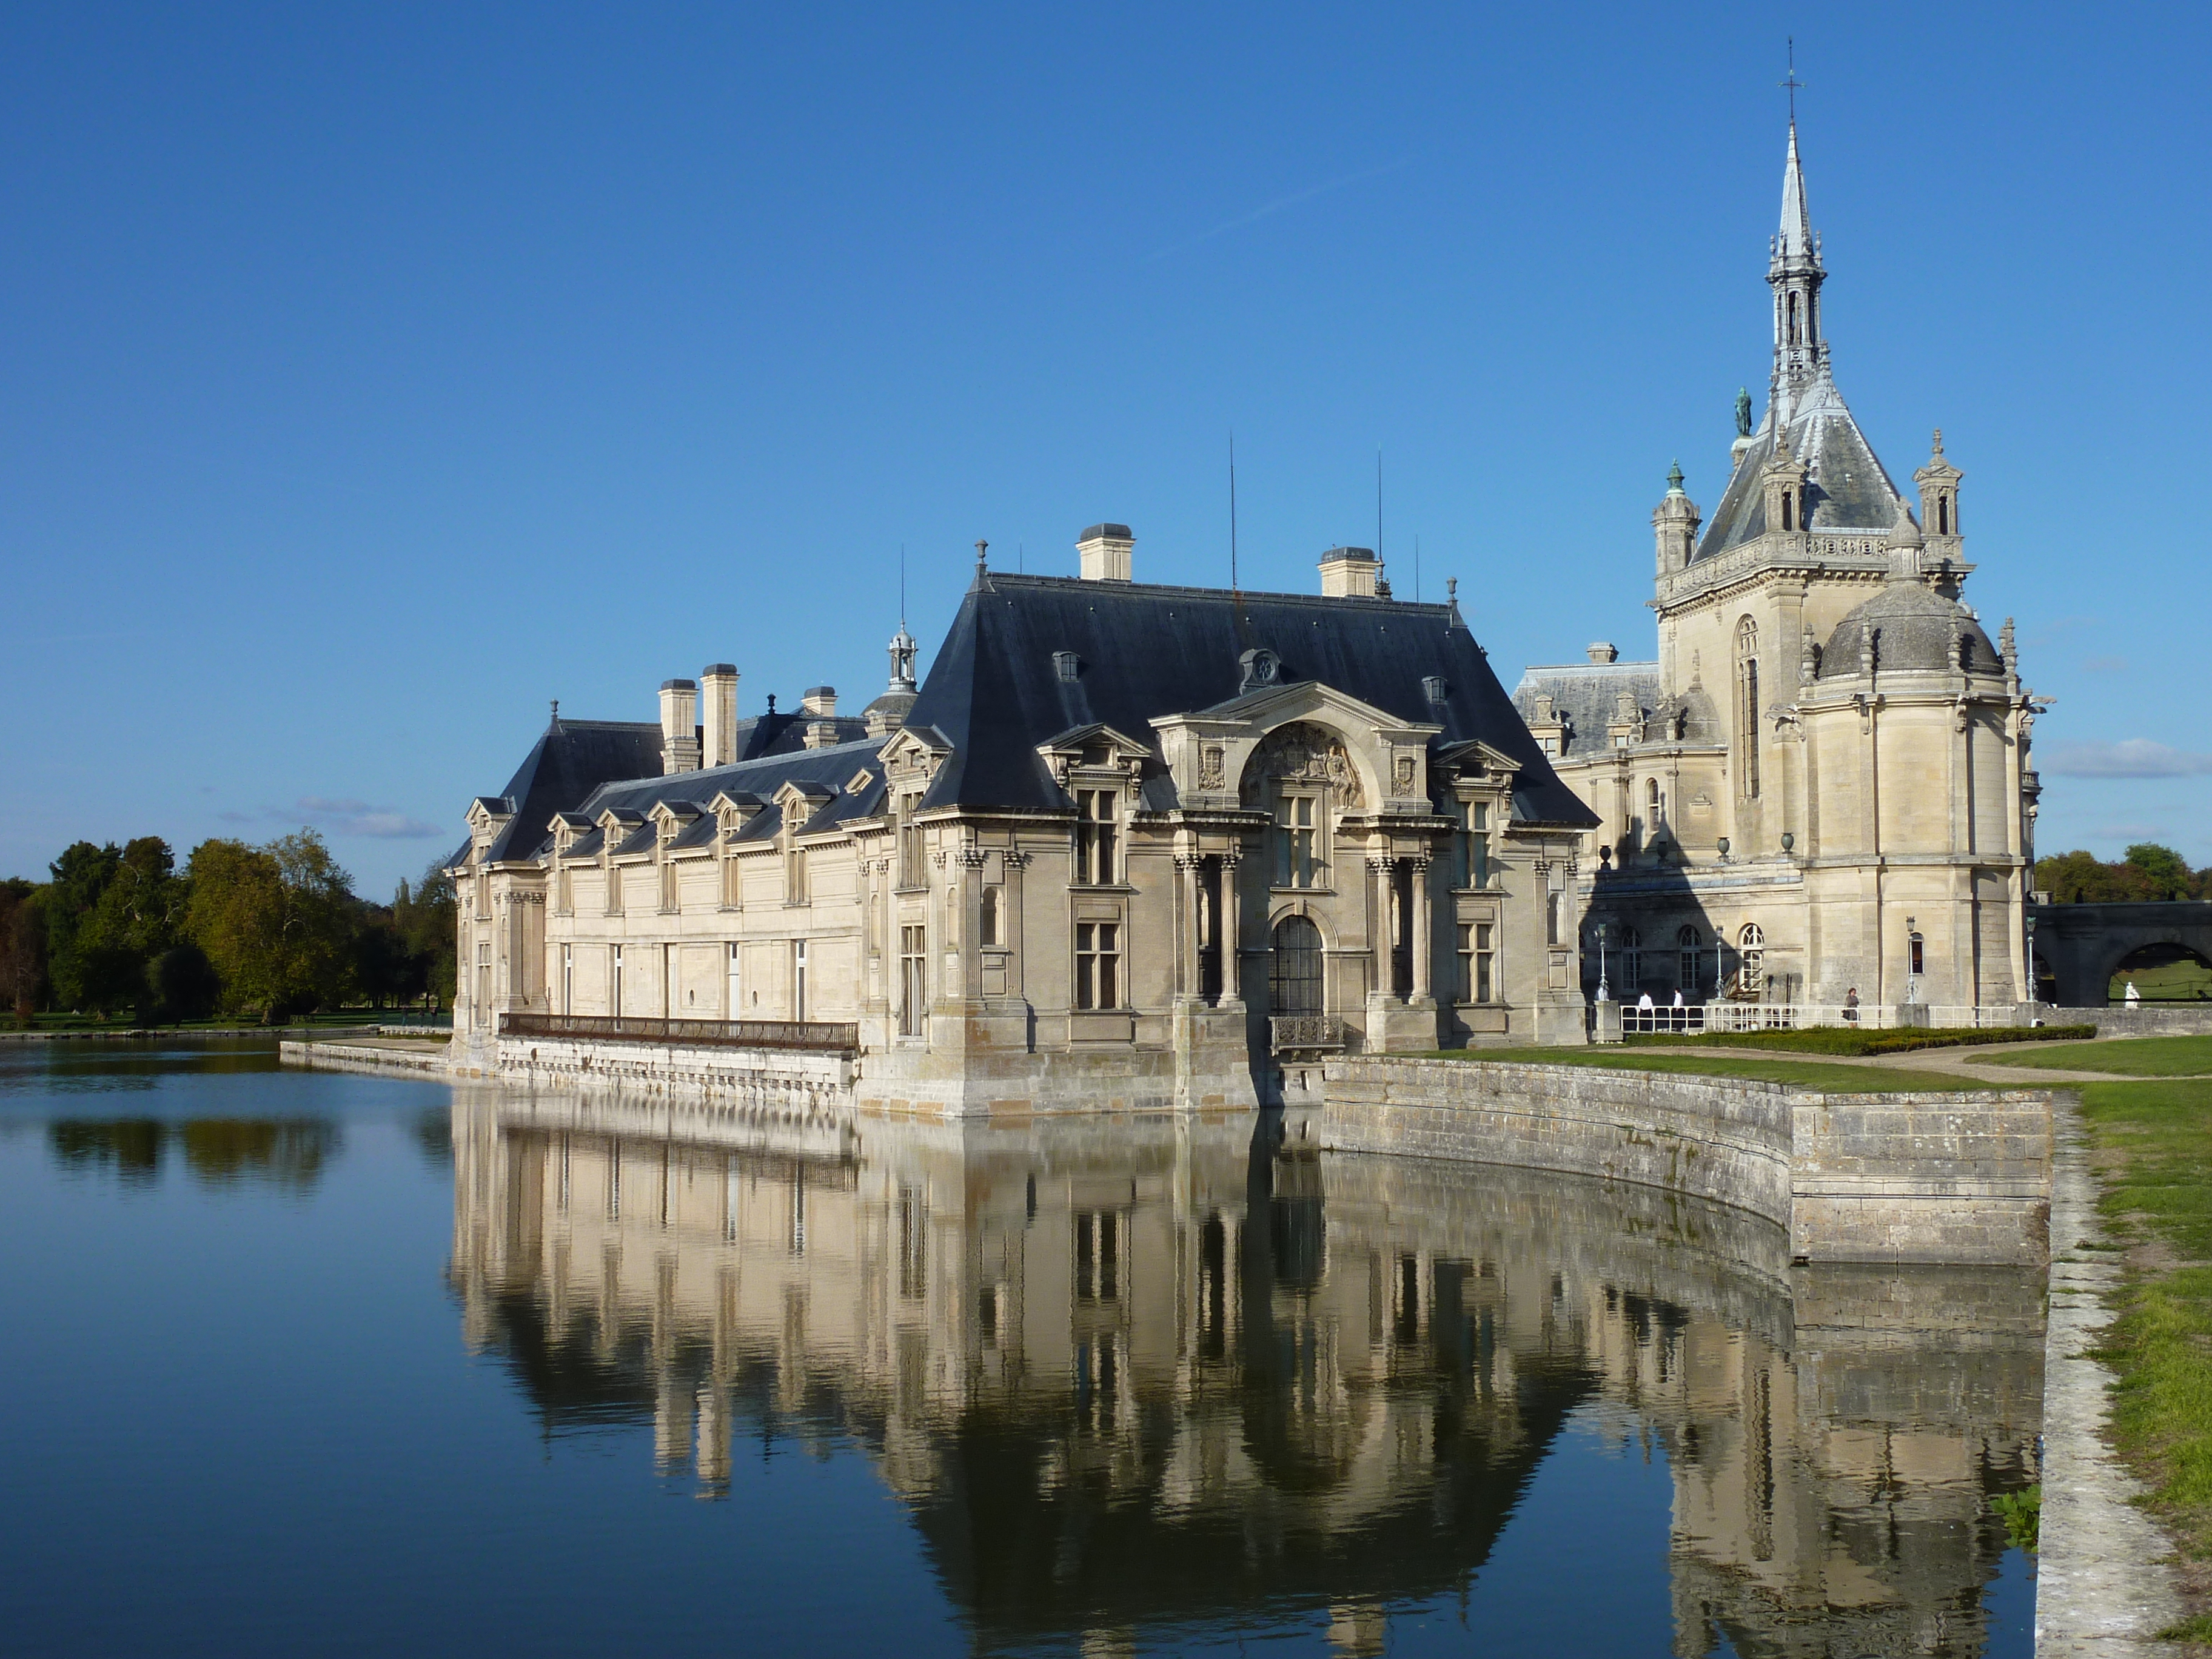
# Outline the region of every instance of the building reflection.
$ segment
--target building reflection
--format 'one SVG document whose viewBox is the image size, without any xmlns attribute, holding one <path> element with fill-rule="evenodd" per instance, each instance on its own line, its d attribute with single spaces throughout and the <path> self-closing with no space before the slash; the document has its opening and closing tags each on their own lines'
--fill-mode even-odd
<svg viewBox="0 0 2212 1659">
<path fill-rule="evenodd" d="M 1074 1638 L 1107 1651 L 1141 1628 L 1275 1611 L 1322 1617 L 1341 1651 L 1380 1652 L 1389 1608 L 1464 1589 L 1571 1415 L 1651 1445 L 1672 1470 L 1675 1652 L 1704 1656 L 1723 1634 L 1740 1655 L 1979 1653 L 1982 1589 L 2005 1545 L 1986 1498 L 2030 1483 L 2041 1392 L 2041 1287 L 2010 1271 L 1791 1267 L 1782 1233 L 1751 1217 L 1647 1191 L 1516 1171 L 1291 1153 L 1249 1120 L 1084 1120 L 979 1128 L 872 1119 L 761 1125 L 731 1110 L 484 1091 L 462 1094 L 454 1107 L 455 1284 L 471 1344 L 501 1354 L 552 1431 L 649 1418 L 660 1463 L 711 1497 L 726 1490 L 733 1442 L 763 1437 L 864 1446 L 911 1516 L 950 1594 L 986 1649 Z"/>
</svg>

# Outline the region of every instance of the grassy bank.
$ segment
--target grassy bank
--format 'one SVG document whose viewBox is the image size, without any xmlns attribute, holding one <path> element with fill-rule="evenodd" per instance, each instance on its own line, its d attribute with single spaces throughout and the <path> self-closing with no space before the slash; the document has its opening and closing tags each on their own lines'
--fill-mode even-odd
<svg viewBox="0 0 2212 1659">
<path fill-rule="evenodd" d="M 1995 1046 L 2089 1039 L 2097 1035 L 2097 1026 L 2087 1024 L 2057 1027 L 1939 1030 L 1926 1028 L 1876 1029 L 1856 1025 L 1752 1032 L 1633 1035 L 1625 1038 L 1625 1046 L 1634 1048 L 1661 1046 L 1753 1049 L 1862 1057 L 1943 1048 Z"/>
<path fill-rule="evenodd" d="M 2105 1188 L 2103 1206 L 2129 1251 L 2127 1276 L 2103 1356 L 2119 1375 L 2114 1405 L 2115 1441 L 2121 1454 L 2151 1484 L 2151 1504 L 2173 1528 L 2185 1556 L 2197 1565 L 2212 1559 L 2212 1080 L 2093 1083 L 2081 1088 L 2082 1110 Z M 2212 1626 L 2202 1609 L 2185 1632 L 2191 1640 L 2212 1645 Z M 2063 1250 L 2075 1241 L 2053 1239 L 2053 1249 Z M 2187 1577 L 2203 1583 L 2200 1565 Z"/>
<path fill-rule="evenodd" d="M 2008 1050 L 1999 1054 L 1968 1055 L 1969 1062 L 2080 1072 L 2095 1072 L 2136 1078 L 2182 1077 L 2212 1074 L 2212 1035 L 2134 1038 L 2092 1045 Z"/>
<path fill-rule="evenodd" d="M 1770 1081 L 1809 1091 L 1832 1093 L 1958 1092 L 1974 1089 L 1974 1080 L 1948 1074 L 1889 1067 L 1874 1068 L 1739 1052 L 1674 1053 L 1617 1048 L 1474 1048 L 1439 1051 L 1425 1057 L 1462 1061 L 1498 1060 L 1515 1063 L 1563 1065 Z"/>
</svg>

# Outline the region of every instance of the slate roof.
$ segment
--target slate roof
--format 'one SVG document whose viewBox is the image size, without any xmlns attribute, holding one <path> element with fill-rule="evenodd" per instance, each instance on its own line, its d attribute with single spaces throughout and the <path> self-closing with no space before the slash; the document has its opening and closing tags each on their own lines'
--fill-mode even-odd
<svg viewBox="0 0 2212 1659">
<path fill-rule="evenodd" d="M 1552 696 L 1554 716 L 1565 721 L 1561 755 L 1578 758 L 1611 744 L 1608 729 L 1615 719 L 1620 695 L 1625 690 L 1633 698 L 1638 716 L 1646 722 L 1659 721 L 1658 726 L 1647 726 L 1637 741 L 1674 742 L 1674 719 L 1680 719 L 1682 743 L 1709 744 L 1723 741 L 1716 708 L 1699 686 L 1672 697 L 1663 696 L 1657 663 L 1646 661 L 1529 666 L 1514 691 L 1514 703 L 1525 720 L 1534 720 L 1538 695 Z"/>
<path fill-rule="evenodd" d="M 1856 532 L 1886 534 L 1894 522 L 1902 498 L 1826 374 L 1789 425 L 1792 453 L 1808 463 L 1808 528 L 1814 532 Z M 1771 413 L 1742 453 L 1692 557 L 1692 562 L 1714 556 L 1765 533 L 1762 473 L 1774 453 Z M 1881 544 L 1874 540 L 1867 550 L 1878 551 Z"/>
<path fill-rule="evenodd" d="M 503 792 L 514 802 L 514 816 L 487 848 L 487 862 L 529 859 L 548 838 L 547 827 L 556 812 L 573 809 L 603 782 L 659 770 L 662 735 L 658 723 L 608 722 L 562 720 L 555 721 L 538 738 Z M 465 863 L 469 849 L 465 843 L 453 862 Z"/>
<path fill-rule="evenodd" d="M 1820 657 L 1819 679 L 1856 678 L 1863 670 L 1865 638 L 1874 635 L 1875 672 L 1953 671 L 1956 637 L 1966 636 L 1967 672 L 2000 677 L 2003 671 L 2000 655 L 1968 608 L 1912 579 L 1893 578 L 1875 594 L 1852 610 L 1836 626 Z"/>
<path fill-rule="evenodd" d="M 1265 647 L 1280 659 L 1280 684 L 1316 680 L 1409 722 L 1443 724 L 1442 744 L 1478 738 L 1519 763 L 1514 811 L 1521 819 L 1584 826 L 1598 820 L 1555 775 L 1455 607 L 1375 599 L 1267 593 L 989 573 L 971 586 L 908 720 L 908 728 L 937 727 L 954 750 L 931 788 L 926 805 L 1061 811 L 1066 805 L 1036 749 L 1069 729 L 1102 722 L 1139 741 L 1155 744 L 1152 718 L 1211 708 L 1241 695 L 1243 653 Z M 1156 751 L 1142 768 L 1147 806 L 1173 805 L 1173 786 Z M 1421 681 L 1434 675 L 1447 683 L 1443 703 L 1431 705 Z M 1072 681 L 1059 677 L 1054 653 L 1074 653 L 1079 670 Z"/>
</svg>

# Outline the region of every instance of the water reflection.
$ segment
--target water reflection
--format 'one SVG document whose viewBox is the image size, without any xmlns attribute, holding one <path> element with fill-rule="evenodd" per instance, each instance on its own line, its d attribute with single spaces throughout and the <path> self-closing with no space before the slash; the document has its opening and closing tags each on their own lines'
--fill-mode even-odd
<svg viewBox="0 0 2212 1659">
<path fill-rule="evenodd" d="M 57 1164 L 73 1172 L 111 1174 L 127 1185 L 143 1186 L 157 1182 L 166 1157 L 173 1152 L 195 1179 L 214 1186 L 252 1180 L 302 1192 L 313 1187 L 341 1146 L 338 1127 L 324 1119 L 192 1119 L 176 1123 L 143 1118 L 56 1120 L 49 1125 L 50 1146 Z"/>
<path fill-rule="evenodd" d="M 1571 1416 L 1645 1442 L 1670 1469 L 1675 1653 L 1976 1655 L 1984 1650 L 1982 1591 L 2005 1545 L 1986 1498 L 2029 1484 L 2040 1401 L 2040 1285 L 2011 1271 L 1792 1267 L 1782 1233 L 1750 1217 L 1644 1191 L 1512 1171 L 1285 1154 L 1249 1121 L 1079 1121 L 986 1130 L 872 1121 L 760 1127 L 732 1113 L 478 1092 L 454 1108 L 455 1283 L 470 1342 L 503 1355 L 552 1433 L 649 1419 L 661 1466 L 709 1498 L 723 1492 L 741 1438 L 861 1444 L 907 1507 L 945 1587 L 987 1650 L 1057 1639 L 1113 1649 L 1145 1629 L 1291 1609 L 1323 1617 L 1340 1650 L 1379 1652 L 1389 1610 L 1466 1588 Z"/>
</svg>

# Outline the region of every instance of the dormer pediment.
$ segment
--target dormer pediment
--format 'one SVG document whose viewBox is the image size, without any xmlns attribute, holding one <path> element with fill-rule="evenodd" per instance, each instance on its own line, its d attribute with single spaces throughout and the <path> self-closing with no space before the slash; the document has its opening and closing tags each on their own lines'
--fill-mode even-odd
<svg viewBox="0 0 2212 1659">
<path fill-rule="evenodd" d="M 954 751 L 956 746 L 941 730 L 933 726 L 902 727 L 877 750 L 889 779 L 933 780 L 944 763 Z"/>
<path fill-rule="evenodd" d="M 1439 750 L 1434 758 L 1435 767 L 1463 781 L 1479 779 L 1496 781 L 1500 787 L 1510 789 L 1522 763 L 1479 739 L 1448 745 Z"/>
<path fill-rule="evenodd" d="M 1241 805 L 1240 785 L 1248 762 L 1273 732 L 1304 722 L 1321 726 L 1339 741 L 1360 781 L 1362 799 L 1383 813 L 1428 813 L 1432 811 L 1427 793 L 1427 744 L 1443 730 L 1439 723 L 1410 722 L 1318 681 L 1304 681 L 1257 690 L 1204 709 L 1154 719 L 1182 805 L 1187 810 L 1234 810 Z"/>
<path fill-rule="evenodd" d="M 478 796 L 472 800 L 466 815 L 466 820 L 473 832 L 481 835 L 508 822 L 515 816 L 516 805 L 511 797 Z"/>
<path fill-rule="evenodd" d="M 1071 777 L 1085 772 L 1111 775 L 1115 781 L 1135 785 L 1143 763 L 1152 753 L 1150 746 L 1103 723 L 1091 723 L 1060 732 L 1037 745 L 1036 751 L 1060 787 L 1066 790 Z"/>
</svg>

